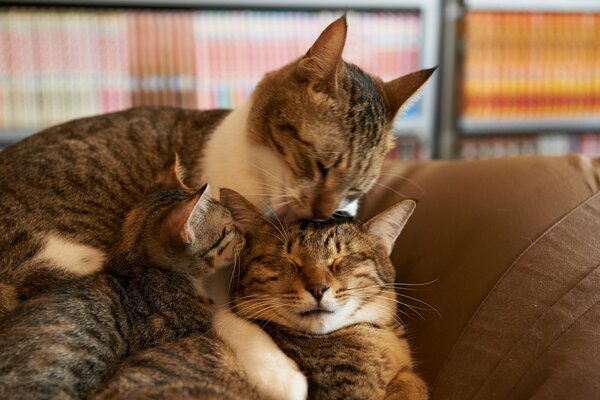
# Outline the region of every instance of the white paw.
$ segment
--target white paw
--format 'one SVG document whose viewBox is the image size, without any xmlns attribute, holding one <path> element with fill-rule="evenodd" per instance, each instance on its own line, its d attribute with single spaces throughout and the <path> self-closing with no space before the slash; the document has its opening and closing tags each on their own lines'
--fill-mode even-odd
<svg viewBox="0 0 600 400">
<path fill-rule="evenodd" d="M 307 379 L 298 368 L 295 362 L 284 356 L 282 357 L 277 357 L 261 364 L 259 368 L 254 369 L 250 374 L 250 378 L 253 382 L 261 394 L 273 400 L 302 400 L 306 399 L 308 390 Z"/>
</svg>

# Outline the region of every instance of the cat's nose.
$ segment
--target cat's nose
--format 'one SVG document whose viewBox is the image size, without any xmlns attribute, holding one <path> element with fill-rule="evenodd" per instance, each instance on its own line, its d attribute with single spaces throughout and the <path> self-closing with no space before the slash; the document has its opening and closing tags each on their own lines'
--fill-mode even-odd
<svg viewBox="0 0 600 400">
<path fill-rule="evenodd" d="M 315 198 L 312 207 L 312 216 L 315 218 L 325 219 L 330 217 L 334 213 L 337 208 L 339 204 L 339 195 L 330 193 L 326 194 L 322 194 Z"/>
<path fill-rule="evenodd" d="M 329 288 L 330 287 L 324 284 L 312 284 L 314 285 L 309 285 L 304 288 L 315 298 L 315 299 L 318 303 L 321 300 L 324 294 Z"/>
</svg>

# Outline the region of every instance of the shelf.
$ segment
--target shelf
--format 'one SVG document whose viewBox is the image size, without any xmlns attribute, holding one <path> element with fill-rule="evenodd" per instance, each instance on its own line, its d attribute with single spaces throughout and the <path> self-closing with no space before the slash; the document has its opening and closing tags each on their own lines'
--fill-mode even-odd
<svg viewBox="0 0 600 400">
<path fill-rule="evenodd" d="M 249 2 L 242 0 L 175 0 L 171 1 L 165 0 L 61 0 L 57 1 L 45 0 L 31 0 L 20 2 L 29 5 L 49 5 L 78 6 L 145 7 L 158 7 L 171 8 L 175 7 L 196 8 L 230 8 L 253 9 L 259 8 L 282 9 L 294 8 L 303 9 L 326 9 L 330 8 L 347 9 L 397 9 L 408 8 L 421 9 L 425 7 L 433 7 L 439 5 L 439 0 L 375 0 L 368 2 L 361 0 L 288 0 L 284 2 L 277 0 L 253 0 Z M 1 6 L 5 1 L 0 1 Z"/>
<path fill-rule="evenodd" d="M 596 131 L 600 128 L 600 116 L 596 117 L 578 117 L 554 119 L 533 119 L 511 120 L 481 120 L 463 119 L 459 120 L 458 126 L 461 133 L 468 135 L 503 134 L 512 133 L 520 134 L 525 133 L 548 132 L 571 131 L 575 132 Z"/>
<path fill-rule="evenodd" d="M 596 0 L 511 0 L 465 0 L 465 8 L 476 11 L 503 11 L 534 12 L 595 12 L 600 11 L 600 1 Z"/>
<path fill-rule="evenodd" d="M 42 130 L 40 129 L 31 128 L 29 129 L 4 129 L 0 128 L 0 146 L 5 146 L 14 143 Z"/>
</svg>

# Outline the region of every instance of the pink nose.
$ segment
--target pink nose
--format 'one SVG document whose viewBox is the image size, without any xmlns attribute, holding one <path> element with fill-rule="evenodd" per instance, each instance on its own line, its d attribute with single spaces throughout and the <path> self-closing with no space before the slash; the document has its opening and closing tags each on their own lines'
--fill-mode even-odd
<svg viewBox="0 0 600 400">
<path fill-rule="evenodd" d="M 315 299 L 318 302 L 322 299 L 323 295 L 329 288 L 330 287 L 325 284 L 313 284 L 305 287 L 305 288 Z"/>
</svg>

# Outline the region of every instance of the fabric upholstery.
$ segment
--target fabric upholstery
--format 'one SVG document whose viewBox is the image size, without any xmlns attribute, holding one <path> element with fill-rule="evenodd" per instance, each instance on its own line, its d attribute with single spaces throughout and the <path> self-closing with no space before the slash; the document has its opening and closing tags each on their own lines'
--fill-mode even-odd
<svg viewBox="0 0 600 400">
<path fill-rule="evenodd" d="M 402 300 L 415 308 L 428 308 L 421 301 L 429 304 L 439 312 L 417 309 L 421 316 L 407 308 L 403 317 L 408 327 L 420 372 L 433 388 L 434 398 L 493 398 L 495 380 L 485 381 L 494 361 L 502 363 L 504 353 L 511 350 L 520 333 L 534 335 L 536 331 L 529 324 L 536 314 L 529 314 L 523 325 L 513 326 L 512 313 L 526 313 L 525 305 L 539 308 L 548 284 L 541 281 L 540 265 L 548 264 L 564 294 L 578 285 L 577 279 L 582 277 L 594 262 L 600 265 L 600 255 L 584 245 L 588 239 L 569 218 L 569 228 L 554 226 L 596 193 L 600 185 L 600 171 L 597 164 L 582 156 L 571 155 L 558 157 L 531 156 L 480 161 L 446 161 L 419 163 L 389 162 L 385 167 L 380 183 L 363 201 L 359 216 L 364 219 L 406 197 L 418 200 L 417 209 L 399 239 L 392 257 L 397 269 L 397 281 L 414 285 L 400 292 L 406 295 Z M 566 240 L 573 252 L 580 252 L 589 258 L 587 266 L 579 259 L 561 263 L 552 259 L 556 251 L 566 253 L 566 247 L 553 247 L 567 231 L 572 233 Z M 572 329 L 586 329 L 587 319 L 600 323 L 594 313 L 594 305 L 575 321 Z M 543 380 L 539 375 L 536 379 L 523 377 L 522 383 L 515 386 L 511 396 L 532 393 L 527 384 L 535 381 L 542 384 Z M 582 205 L 583 219 L 600 231 L 600 217 Z M 535 250 L 535 268 L 518 272 L 525 267 L 511 268 L 517 260 L 529 260 Z M 519 293 L 518 302 L 507 302 L 506 297 L 496 300 L 500 290 Z M 535 357 L 562 359 L 562 355 L 543 352 L 530 354 Z M 523 286 L 518 274 L 524 274 L 540 285 Z M 554 312 L 572 312 L 567 299 Z M 486 370 L 478 359 L 483 354 L 497 356 L 487 360 Z M 581 272 L 570 275 L 558 271 L 582 268 Z M 505 334 L 513 334 L 504 342 L 493 342 Z M 452 396 L 453 391 L 469 387 L 469 391 Z M 581 283 L 586 301 L 595 301 L 586 294 L 585 283 Z M 559 329 L 550 321 L 546 329 Z M 560 339 L 578 333 L 572 330 Z M 510 364 L 502 364 L 501 368 L 510 368 Z M 586 232 L 594 231 L 594 227 L 587 227 Z M 557 232 L 549 235 L 552 226 Z M 551 314 L 543 314 L 552 320 Z"/>
</svg>

